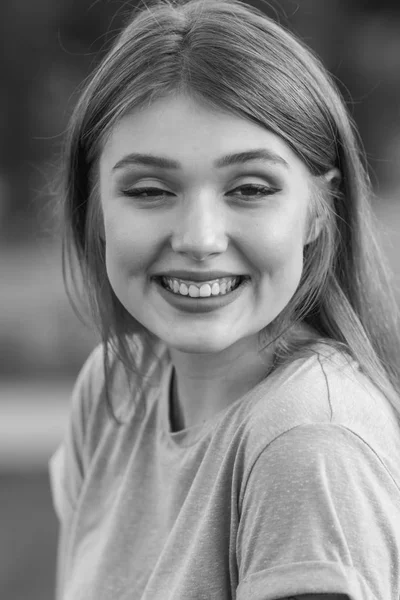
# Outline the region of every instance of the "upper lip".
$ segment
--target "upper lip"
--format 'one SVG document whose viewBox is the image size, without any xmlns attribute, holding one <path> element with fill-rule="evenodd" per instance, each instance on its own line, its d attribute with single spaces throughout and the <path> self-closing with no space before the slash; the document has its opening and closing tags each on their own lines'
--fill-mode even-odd
<svg viewBox="0 0 400 600">
<path fill-rule="evenodd" d="M 170 277 L 189 280 L 196 281 L 205 281 L 227 277 L 233 277 L 244 276 L 246 275 L 219 271 L 200 272 L 184 270 L 170 270 L 162 273 L 157 274 L 156 276 L 161 277 Z"/>
</svg>

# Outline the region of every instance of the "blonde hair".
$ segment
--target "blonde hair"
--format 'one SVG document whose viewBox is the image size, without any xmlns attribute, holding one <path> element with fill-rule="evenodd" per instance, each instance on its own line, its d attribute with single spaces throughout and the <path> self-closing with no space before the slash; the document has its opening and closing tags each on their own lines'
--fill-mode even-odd
<svg viewBox="0 0 400 600">
<path fill-rule="evenodd" d="M 346 352 L 359 363 L 361 369 L 389 399 L 400 417 L 400 341 L 398 332 L 399 312 L 390 284 L 390 273 L 378 244 L 371 205 L 372 192 L 357 132 L 336 86 L 319 59 L 297 38 L 259 10 L 238 0 L 190 0 L 186 2 L 158 0 L 149 7 L 135 10 L 109 52 L 88 81 L 72 116 L 66 140 L 64 158 L 63 199 L 65 207 L 64 275 L 68 292 L 66 271 L 77 257 L 94 319 L 98 325 L 105 349 L 106 376 L 110 344 L 127 367 L 134 365 L 130 343 L 133 334 L 140 334 L 151 347 L 156 338 L 131 316 L 118 300 L 107 279 L 97 184 L 97 168 L 102 146 L 118 120 L 129 111 L 148 106 L 154 101 L 173 94 L 183 94 L 207 105 L 250 120 L 280 136 L 305 163 L 313 175 L 322 175 L 335 166 L 340 170 L 341 180 L 332 194 L 319 194 L 314 205 L 314 214 L 324 214 L 324 225 L 318 237 L 304 248 L 304 269 L 298 289 L 281 314 L 260 333 L 260 349 L 265 339 L 276 344 L 276 365 L 295 359 L 306 343 L 297 348 L 290 336 L 292 326 L 302 320 L 314 328 L 325 342 Z M 77 292 L 76 277 L 71 281 Z"/>
</svg>

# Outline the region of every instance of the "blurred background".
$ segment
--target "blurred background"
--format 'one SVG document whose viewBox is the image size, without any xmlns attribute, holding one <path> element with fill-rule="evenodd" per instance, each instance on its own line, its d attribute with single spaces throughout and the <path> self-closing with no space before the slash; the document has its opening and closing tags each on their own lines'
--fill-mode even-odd
<svg viewBox="0 0 400 600">
<path fill-rule="evenodd" d="M 56 197 L 52 194 L 64 131 L 82 83 L 107 50 L 130 7 L 138 3 L 119 0 L 4 0 L 0 4 L 0 32 L 2 43 L 0 65 L 0 432 L 0 599 L 5 600 L 51 600 L 54 596 L 55 558 L 57 538 L 57 522 L 52 506 L 47 469 L 47 463 L 62 437 L 68 413 L 70 392 L 79 369 L 98 339 L 95 331 L 83 326 L 74 313 L 64 292 L 61 272 L 60 213 Z M 394 273 L 393 284 L 399 295 L 400 265 L 400 4 L 397 0 L 284 0 L 270 2 L 269 8 L 261 1 L 250 2 L 296 32 L 313 48 L 336 78 L 359 130 L 368 158 L 371 178 L 378 198 L 374 205 L 384 246 Z"/>
</svg>

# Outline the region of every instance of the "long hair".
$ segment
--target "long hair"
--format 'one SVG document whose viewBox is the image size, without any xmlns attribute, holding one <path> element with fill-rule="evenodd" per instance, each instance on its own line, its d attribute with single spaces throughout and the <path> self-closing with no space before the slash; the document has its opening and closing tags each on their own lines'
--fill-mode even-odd
<svg viewBox="0 0 400 600">
<path fill-rule="evenodd" d="M 69 267 L 75 292 L 79 292 L 72 264 L 77 258 L 93 317 L 98 326 L 104 346 L 104 363 L 107 381 L 109 348 L 113 349 L 127 367 L 133 368 L 132 341 L 136 333 L 151 347 L 156 338 L 131 316 L 118 300 L 107 278 L 105 263 L 105 242 L 101 234 L 101 213 L 98 189 L 98 163 L 104 143 L 118 120 L 128 112 L 148 106 L 154 101 L 173 94 L 181 94 L 256 123 L 281 137 L 317 177 L 335 166 L 341 172 L 341 179 L 332 195 L 320 194 L 314 204 L 314 213 L 324 215 L 324 226 L 318 237 L 304 248 L 302 277 L 294 296 L 278 317 L 259 334 L 260 349 L 264 340 L 275 341 L 275 364 L 284 364 L 296 357 L 296 347 L 290 340 L 291 327 L 301 321 L 311 325 L 327 343 L 342 350 L 359 363 L 361 369 L 391 402 L 400 417 L 400 349 L 398 307 L 391 288 L 390 273 L 379 245 L 371 206 L 372 188 L 367 175 L 366 161 L 358 135 L 334 81 L 316 56 L 295 36 L 259 10 L 239 0 L 196 0 L 180 1 L 156 0 L 148 7 L 135 9 L 124 28 L 85 86 L 71 119 L 65 145 L 62 195 L 65 213 L 63 265 L 67 291 L 71 296 L 66 274 Z"/>
</svg>

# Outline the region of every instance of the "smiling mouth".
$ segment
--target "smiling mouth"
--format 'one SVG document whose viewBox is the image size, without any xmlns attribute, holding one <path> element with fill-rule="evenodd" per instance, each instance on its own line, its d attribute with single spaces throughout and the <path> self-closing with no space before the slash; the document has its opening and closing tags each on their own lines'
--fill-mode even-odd
<svg viewBox="0 0 400 600">
<path fill-rule="evenodd" d="M 214 283 L 200 282 L 196 283 L 179 281 L 173 278 L 157 277 L 158 283 L 165 289 L 178 297 L 189 298 L 204 300 L 221 297 L 228 295 L 239 287 L 249 277 L 243 276 L 236 276 L 238 277 L 224 278 L 223 282 Z"/>
</svg>

